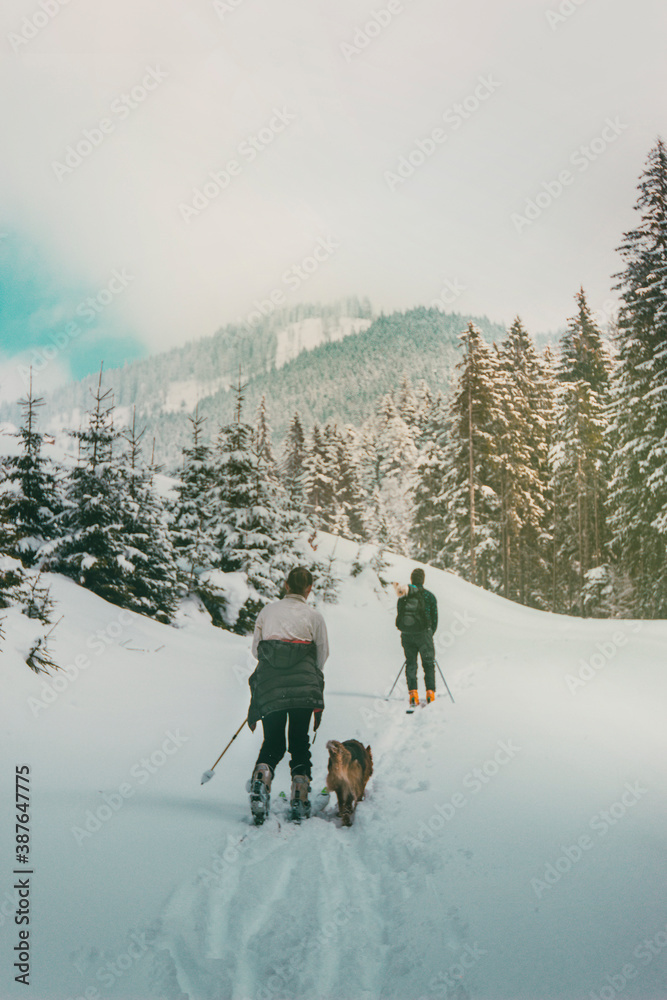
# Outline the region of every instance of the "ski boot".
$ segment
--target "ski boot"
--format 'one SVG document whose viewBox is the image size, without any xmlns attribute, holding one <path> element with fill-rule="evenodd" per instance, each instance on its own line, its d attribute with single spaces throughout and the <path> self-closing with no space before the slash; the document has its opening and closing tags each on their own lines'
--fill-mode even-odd
<svg viewBox="0 0 667 1000">
<path fill-rule="evenodd" d="M 300 823 L 302 819 L 310 817 L 311 811 L 311 804 L 309 799 L 310 785 L 310 779 L 305 775 L 293 775 L 291 790 L 291 808 L 290 819 L 295 822 Z"/>
<path fill-rule="evenodd" d="M 413 689 L 409 691 L 409 702 L 410 708 L 414 709 L 419 706 L 419 697 L 417 689 Z"/>
<path fill-rule="evenodd" d="M 261 825 L 269 814 L 270 791 L 273 774 L 268 764 L 257 764 L 250 783 L 250 807 L 255 825 Z"/>
<path fill-rule="evenodd" d="M 435 692 L 436 691 L 428 689 L 426 693 L 426 704 L 428 704 L 434 701 L 435 699 Z"/>
</svg>

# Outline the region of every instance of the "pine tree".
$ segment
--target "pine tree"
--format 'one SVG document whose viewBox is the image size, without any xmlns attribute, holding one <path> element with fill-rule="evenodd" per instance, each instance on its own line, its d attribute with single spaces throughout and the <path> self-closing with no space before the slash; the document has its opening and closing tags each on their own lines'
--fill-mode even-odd
<svg viewBox="0 0 667 1000">
<path fill-rule="evenodd" d="M 94 404 L 88 415 L 88 427 L 72 434 L 78 439 L 80 451 L 78 464 L 70 473 L 66 488 L 66 506 L 60 521 L 62 533 L 47 560 L 48 567 L 73 578 L 83 586 L 114 604 L 125 606 L 127 595 L 124 577 L 127 569 L 120 481 L 113 451 L 120 434 L 113 426 L 114 406 L 110 390 L 102 391 L 102 368 L 93 398 Z"/>
<path fill-rule="evenodd" d="M 502 584 L 501 531 L 501 484 L 498 442 L 506 433 L 506 416 L 497 356 L 484 344 L 480 331 L 471 322 L 460 338 L 465 355 L 456 367 L 460 373 L 455 383 L 450 409 L 451 435 L 447 450 L 446 473 L 443 494 L 448 520 L 446 557 L 449 564 L 467 579 L 488 589 L 499 590 Z"/>
<path fill-rule="evenodd" d="M 362 485 L 362 476 L 358 454 L 359 450 L 357 436 L 353 427 L 348 426 L 339 432 L 336 447 L 336 458 L 338 469 L 336 496 L 338 508 L 344 515 L 349 533 L 347 537 L 357 541 L 365 538 L 365 528 L 368 500 Z"/>
<path fill-rule="evenodd" d="M 0 497 L 0 519 L 5 525 L 4 547 L 7 553 L 20 560 L 29 567 L 37 560 L 39 550 L 44 541 L 54 536 L 56 519 L 61 509 L 61 500 L 56 476 L 49 463 L 41 454 L 43 435 L 37 431 L 37 413 L 44 400 L 33 395 L 32 374 L 31 368 L 28 391 L 25 398 L 19 401 L 23 411 L 23 423 L 17 434 L 21 442 L 22 450 L 19 455 L 8 457 L 4 463 L 4 484 Z"/>
<path fill-rule="evenodd" d="M 618 363 L 613 392 L 612 423 L 613 476 L 610 493 L 610 522 L 613 535 L 613 549 L 633 588 L 628 613 L 646 617 L 667 617 L 667 611 L 667 468 L 664 443 L 667 437 L 667 152 L 664 142 L 660 138 L 651 151 L 639 184 L 639 196 L 635 207 L 640 215 L 638 226 L 626 233 L 619 250 L 626 267 L 617 277 L 621 298 L 617 335 Z"/>
<path fill-rule="evenodd" d="M 416 430 L 411 429 L 399 413 L 391 395 L 387 394 L 379 400 L 375 414 L 367 423 L 368 434 L 366 488 L 370 498 L 370 512 L 367 531 L 371 540 L 405 556 L 409 553 L 409 535 L 412 522 L 418 451 L 415 441 Z"/>
<path fill-rule="evenodd" d="M 408 373 L 404 373 L 401 378 L 397 392 L 394 395 L 394 401 L 396 409 L 400 416 L 410 428 L 418 434 L 420 425 L 420 410 L 417 395 L 407 374 Z"/>
<path fill-rule="evenodd" d="M 335 486 L 333 481 L 328 441 L 317 423 L 313 425 L 307 448 L 304 465 L 304 475 L 306 514 L 308 521 L 314 528 L 327 530 L 330 526 L 330 514 L 334 505 L 334 492 Z"/>
<path fill-rule="evenodd" d="M 593 588 L 585 601 L 587 575 L 606 563 L 608 543 L 605 512 L 609 459 L 609 451 L 606 433 L 611 362 L 587 303 L 582 288 L 576 296 L 577 313 L 569 322 L 561 347 L 561 358 L 557 373 L 561 386 L 558 409 L 558 443 L 553 482 L 557 519 L 555 542 L 556 555 L 557 590 L 562 589 L 560 609 L 583 615 L 597 611 L 592 603 Z"/>
<path fill-rule="evenodd" d="M 251 591 L 233 622 L 224 606 L 220 611 L 221 622 L 241 633 L 252 631 L 257 614 L 266 601 L 277 598 L 286 566 L 292 561 L 293 531 L 286 514 L 287 507 L 286 498 L 275 475 L 270 473 L 263 459 L 253 448 L 253 428 L 242 420 L 245 387 L 240 379 L 236 389 L 237 399 L 234 420 L 222 428 L 217 439 L 215 453 L 215 481 L 210 494 L 211 523 L 216 554 L 212 566 L 212 573 L 204 576 L 209 588 L 216 588 L 216 573 L 243 572 Z"/>
<path fill-rule="evenodd" d="M 280 468 L 282 479 L 293 509 L 302 512 L 305 506 L 306 484 L 306 440 L 300 416 L 297 410 L 290 423 L 285 440 L 283 456 Z"/>
<path fill-rule="evenodd" d="M 167 527 L 165 508 L 154 486 L 154 478 L 159 470 L 152 461 L 148 469 L 141 460 L 141 444 L 145 431 L 137 432 L 135 407 L 131 428 L 124 434 L 128 446 L 120 467 L 120 476 L 126 564 L 125 585 L 127 590 L 126 607 L 168 623 L 173 617 L 180 593 L 175 555 Z"/>
<path fill-rule="evenodd" d="M 430 407 L 429 418 L 423 429 L 420 452 L 416 467 L 416 482 L 414 500 L 414 514 L 411 533 L 412 557 L 440 568 L 447 568 L 446 545 L 448 515 L 443 498 L 444 483 L 447 469 L 447 444 L 449 437 L 449 415 L 443 396 L 439 393 Z"/>
<path fill-rule="evenodd" d="M 268 418 L 266 402 L 266 397 L 263 393 L 257 408 L 256 421 L 253 438 L 253 444 L 255 453 L 262 462 L 265 468 L 274 473 L 276 468 L 276 462 L 274 457 L 271 436 L 271 429 Z"/>
<path fill-rule="evenodd" d="M 193 416 L 189 418 L 192 430 L 191 446 L 183 449 L 183 465 L 176 491 L 177 496 L 172 508 L 171 535 L 180 578 L 187 590 L 197 594 L 197 580 L 202 572 L 209 569 L 213 559 L 213 542 L 209 530 L 211 522 L 210 495 L 214 479 L 210 446 L 203 441 L 203 428 L 206 418 L 200 417 L 198 406 Z"/>
<path fill-rule="evenodd" d="M 518 316 L 498 352 L 504 403 L 504 432 L 498 440 L 501 510 L 501 543 L 504 596 L 532 606 L 545 607 L 548 602 L 549 565 L 548 552 L 548 526 L 551 514 L 549 453 L 553 424 L 554 389 L 552 377 Z"/>
<path fill-rule="evenodd" d="M 322 482 L 326 484 L 327 505 L 322 512 L 322 522 L 320 526 L 337 535 L 353 539 L 361 538 L 364 531 L 365 499 L 360 482 L 360 475 L 353 448 L 354 444 L 352 428 L 341 431 L 334 421 L 328 421 L 322 431 L 321 467 L 323 471 Z"/>
</svg>

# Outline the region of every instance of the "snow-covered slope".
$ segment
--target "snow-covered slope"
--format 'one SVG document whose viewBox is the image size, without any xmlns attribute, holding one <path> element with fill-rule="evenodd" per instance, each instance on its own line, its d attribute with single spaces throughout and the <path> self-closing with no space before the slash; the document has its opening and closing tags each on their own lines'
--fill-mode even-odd
<svg viewBox="0 0 667 1000">
<path fill-rule="evenodd" d="M 376 769 L 351 830 L 338 827 L 333 808 L 296 828 L 276 814 L 262 829 L 250 826 L 245 786 L 261 740 L 244 728 L 207 785 L 199 783 L 248 710 L 249 640 L 211 628 L 193 611 L 185 611 L 177 630 L 120 611 L 60 578 L 53 582 L 65 619 L 58 628 L 57 657 L 75 668 L 44 682 L 20 662 L 25 622 L 6 612 L 0 714 L 2 833 L 0 875 L 0 963 L 4 998 L 161 1000 L 435 1000 L 442 997 L 473 1000 L 663 1000 L 667 995 L 665 662 L 666 624 L 576 620 L 531 611 L 485 593 L 445 573 L 427 569 L 427 585 L 439 600 L 438 658 L 456 701 L 452 705 L 439 678 L 437 702 L 407 717 L 402 677 L 389 703 L 384 699 L 402 663 L 392 593 L 368 570 L 344 583 L 339 604 L 324 607 L 333 651 L 326 668 L 327 706 L 314 749 L 314 787 L 324 784 L 327 739 L 359 738 L 372 746 Z M 19 929 L 14 922 L 14 770 L 31 767 L 30 988 L 14 982 L 13 957 Z M 350 564 L 357 548 L 339 541 L 335 552 L 340 569 Z M 394 557 L 387 578 L 405 580 L 412 563 Z M 286 760 L 278 768 L 272 796 L 290 787 Z"/>
<path fill-rule="evenodd" d="M 322 317 L 312 317 L 291 323 L 277 332 L 275 367 L 279 368 L 295 358 L 304 350 L 311 350 L 323 344 L 337 342 L 352 334 L 355 334 L 367 329 L 371 324 L 371 319 L 347 317 L 341 316 L 334 320 L 326 320 Z"/>
</svg>

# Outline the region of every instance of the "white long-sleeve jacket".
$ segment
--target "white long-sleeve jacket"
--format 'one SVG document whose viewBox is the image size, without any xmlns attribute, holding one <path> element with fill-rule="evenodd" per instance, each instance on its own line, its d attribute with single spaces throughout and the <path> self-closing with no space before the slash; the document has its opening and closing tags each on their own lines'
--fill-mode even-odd
<svg viewBox="0 0 667 1000">
<path fill-rule="evenodd" d="M 252 654 L 257 657 L 258 645 L 261 640 L 276 639 L 286 641 L 314 641 L 316 645 L 318 666 L 321 670 L 329 655 L 328 636 L 325 622 L 321 614 L 306 603 L 306 598 L 300 595 L 289 594 L 282 599 L 265 606 L 259 614 L 256 622 L 252 646 Z"/>
</svg>

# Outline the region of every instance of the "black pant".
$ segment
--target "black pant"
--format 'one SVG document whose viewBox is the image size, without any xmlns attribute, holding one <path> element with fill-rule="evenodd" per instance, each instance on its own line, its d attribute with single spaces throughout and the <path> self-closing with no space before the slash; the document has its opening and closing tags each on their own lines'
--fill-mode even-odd
<svg viewBox="0 0 667 1000">
<path fill-rule="evenodd" d="M 311 778 L 311 760 L 309 734 L 309 726 L 312 713 L 311 709 L 302 708 L 270 713 L 262 719 L 264 738 L 256 764 L 267 763 L 273 772 L 285 754 L 287 746 L 285 728 L 289 719 L 288 742 L 290 757 L 290 769 L 292 775 L 304 775 Z"/>
<path fill-rule="evenodd" d="M 409 690 L 417 689 L 417 655 L 420 655 L 424 672 L 425 684 L 426 689 L 435 691 L 435 653 L 432 632 L 428 629 L 417 633 L 401 632 L 401 639 L 406 661 L 406 676 L 407 686 Z"/>
</svg>

